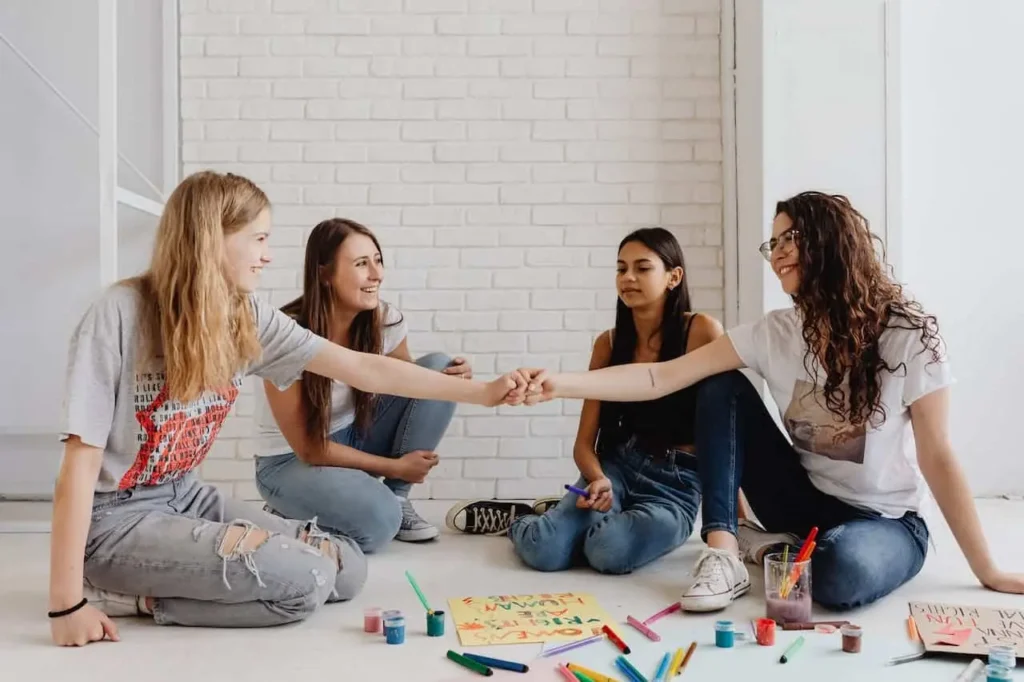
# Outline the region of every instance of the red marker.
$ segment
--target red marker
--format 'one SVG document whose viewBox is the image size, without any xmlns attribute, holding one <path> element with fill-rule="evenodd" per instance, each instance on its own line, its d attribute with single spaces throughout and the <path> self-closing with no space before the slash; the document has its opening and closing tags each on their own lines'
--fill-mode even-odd
<svg viewBox="0 0 1024 682">
<path fill-rule="evenodd" d="M 627 655 L 631 653 L 630 647 L 606 624 L 602 626 L 602 630 L 606 633 L 609 638 L 623 654 Z"/>
</svg>

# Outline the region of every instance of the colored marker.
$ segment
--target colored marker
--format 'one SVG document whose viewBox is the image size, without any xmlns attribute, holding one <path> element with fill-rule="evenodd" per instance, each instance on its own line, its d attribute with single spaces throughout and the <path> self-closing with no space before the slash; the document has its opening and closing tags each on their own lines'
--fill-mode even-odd
<svg viewBox="0 0 1024 682">
<path fill-rule="evenodd" d="M 676 670 L 676 675 L 681 674 L 685 668 L 692 657 L 695 651 L 697 646 L 697 642 L 695 641 L 690 643 L 690 645 L 677 671 Z"/>
<path fill-rule="evenodd" d="M 602 630 L 615 645 L 622 653 L 627 655 L 631 653 L 630 647 L 606 624 L 602 626 Z"/>
<path fill-rule="evenodd" d="M 576 678 L 581 682 L 593 682 L 595 681 L 584 673 L 576 671 L 572 672 Z"/>
<path fill-rule="evenodd" d="M 522 673 L 526 673 L 529 669 L 527 665 L 521 663 L 492 658 L 470 653 L 464 654 L 464 656 L 469 659 L 490 667 Z"/>
<path fill-rule="evenodd" d="M 675 653 L 670 664 L 667 677 L 670 678 L 677 675 L 685 653 L 683 649 L 678 648 Z"/>
<path fill-rule="evenodd" d="M 565 489 L 581 497 L 585 498 L 589 497 L 589 493 L 585 490 L 570 484 L 565 484 Z"/>
<path fill-rule="evenodd" d="M 620 669 L 627 673 L 635 682 L 648 682 L 641 672 L 631 664 L 625 657 L 620 655 L 616 659 L 616 663 L 619 664 Z"/>
<path fill-rule="evenodd" d="M 792 656 L 796 654 L 803 645 L 805 640 L 803 636 L 800 636 L 786 649 L 780 658 L 780 663 L 784 664 L 788 662 Z"/>
<path fill-rule="evenodd" d="M 661 641 L 661 637 L 643 623 L 632 616 L 627 616 L 627 623 L 643 634 L 649 639 L 656 642 Z"/>
<path fill-rule="evenodd" d="M 419 587 L 415 579 L 409 571 L 407 570 L 405 574 L 423 606 L 428 613 L 432 613 L 433 611 L 429 606 L 425 596 Z"/>
<path fill-rule="evenodd" d="M 680 610 L 681 610 L 681 602 L 676 602 L 649 617 L 642 622 L 646 625 L 648 625 L 664 617 Z"/>
<path fill-rule="evenodd" d="M 982 659 L 974 659 L 958 676 L 954 682 L 972 682 L 977 679 L 984 669 L 985 665 Z"/>
<path fill-rule="evenodd" d="M 617 680 L 597 672 L 574 663 L 570 663 L 565 666 L 574 673 L 581 673 L 588 677 L 595 682 L 618 682 Z"/>
<path fill-rule="evenodd" d="M 556 666 L 556 669 L 566 682 L 578 682 L 578 679 L 573 672 L 570 671 L 568 667 L 560 664 Z"/>
<path fill-rule="evenodd" d="M 596 642 L 605 638 L 605 634 L 601 633 L 584 639 L 567 643 L 542 652 L 539 656 L 543 657 L 547 657 L 568 651 L 580 647 Z"/>
<path fill-rule="evenodd" d="M 913 616 L 909 616 L 907 621 L 908 633 L 909 638 L 913 641 L 920 641 L 920 637 L 918 631 L 915 620 Z"/>
<path fill-rule="evenodd" d="M 494 671 L 490 668 L 474 660 L 468 658 L 450 649 L 447 653 L 447 658 L 460 665 L 472 671 L 485 676 L 492 676 Z"/>
<path fill-rule="evenodd" d="M 922 651 L 899 656 L 889 659 L 886 665 L 892 666 L 914 661 L 919 660 L 925 657 L 926 653 L 925 651 Z"/>
<path fill-rule="evenodd" d="M 653 677 L 654 682 L 662 682 L 665 680 L 665 676 L 667 672 L 670 659 L 670 653 L 665 653 L 656 671 L 654 678 Z"/>
</svg>

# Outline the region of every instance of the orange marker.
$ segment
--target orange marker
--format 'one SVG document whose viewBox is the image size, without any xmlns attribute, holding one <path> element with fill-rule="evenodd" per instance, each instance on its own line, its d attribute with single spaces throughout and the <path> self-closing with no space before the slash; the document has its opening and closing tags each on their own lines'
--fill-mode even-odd
<svg viewBox="0 0 1024 682">
<path fill-rule="evenodd" d="M 631 650 L 627 644 L 606 624 L 602 626 L 602 630 L 606 633 L 609 638 L 623 654 L 627 655 L 631 653 Z"/>
<path fill-rule="evenodd" d="M 682 673 L 691 658 L 694 653 L 697 646 L 697 641 L 692 642 L 687 651 L 676 673 L 678 675 Z"/>
<path fill-rule="evenodd" d="M 913 616 L 909 616 L 907 621 L 908 635 L 912 641 L 920 641 L 919 633 Z"/>
</svg>

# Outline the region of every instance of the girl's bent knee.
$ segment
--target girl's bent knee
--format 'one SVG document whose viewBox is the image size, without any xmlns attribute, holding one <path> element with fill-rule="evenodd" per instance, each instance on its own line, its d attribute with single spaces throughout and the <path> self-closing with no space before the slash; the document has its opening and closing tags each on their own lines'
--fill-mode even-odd
<svg viewBox="0 0 1024 682">
<path fill-rule="evenodd" d="M 328 601 L 349 601 L 358 595 L 362 590 L 366 582 L 368 574 L 368 567 L 366 557 L 355 542 L 347 538 L 341 537 L 332 538 L 340 559 L 340 566 L 336 577 L 334 593 Z"/>
<path fill-rule="evenodd" d="M 436 371 L 442 371 L 452 364 L 453 359 L 445 353 L 435 352 L 424 355 L 416 360 L 416 364 L 422 367 Z"/>
</svg>

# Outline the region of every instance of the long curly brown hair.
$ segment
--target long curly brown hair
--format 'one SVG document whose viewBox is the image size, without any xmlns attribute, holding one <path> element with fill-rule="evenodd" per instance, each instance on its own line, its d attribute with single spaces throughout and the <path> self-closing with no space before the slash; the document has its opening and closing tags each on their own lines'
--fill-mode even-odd
<svg viewBox="0 0 1024 682">
<path fill-rule="evenodd" d="M 890 274 L 884 260 L 884 244 L 870 230 L 868 220 L 843 196 L 811 191 L 777 203 L 775 215 L 786 214 L 793 222 L 801 276 L 798 290 L 792 297 L 802 319 L 802 335 L 806 345 L 804 365 L 810 375 L 815 377 L 814 360 L 819 360 L 825 373 L 824 395 L 827 409 L 840 419 L 855 425 L 884 422 L 887 413 L 881 402 L 881 372 L 907 371 L 904 361 L 891 366 L 880 356 L 880 338 L 887 328 L 918 330 L 925 351 L 930 353 L 932 361 L 939 362 L 941 341 L 936 317 L 925 312 L 919 303 L 909 298 Z"/>
</svg>

